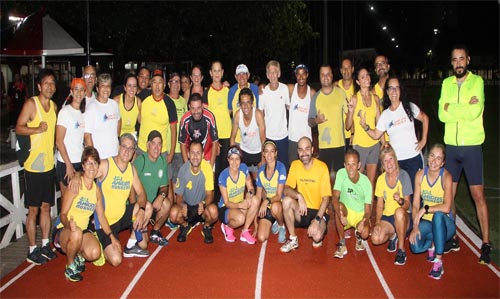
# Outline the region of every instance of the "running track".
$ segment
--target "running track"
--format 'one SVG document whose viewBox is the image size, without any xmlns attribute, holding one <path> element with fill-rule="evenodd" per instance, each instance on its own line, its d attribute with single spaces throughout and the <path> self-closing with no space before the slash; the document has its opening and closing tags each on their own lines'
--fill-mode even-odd
<svg viewBox="0 0 500 299">
<path fill-rule="evenodd" d="M 162 232 L 170 238 L 169 246 L 161 247 L 150 244 L 150 258 L 126 258 L 119 267 L 109 266 L 97 267 L 88 263 L 83 282 L 75 283 L 66 281 L 64 274 L 65 257 L 61 256 L 43 266 L 35 266 L 25 262 L 1 281 L 0 298 L 173 298 L 327 298 L 339 297 L 348 298 L 433 298 L 437 297 L 486 298 L 500 298 L 500 272 L 496 265 L 485 266 L 477 263 L 479 252 L 480 240 L 458 219 L 458 232 L 461 239 L 461 250 L 444 255 L 445 273 L 440 281 L 426 277 L 431 265 L 425 261 L 425 255 L 412 255 L 405 241 L 408 257 L 406 266 L 393 265 L 395 254 L 386 252 L 386 245 L 374 246 L 368 241 L 366 251 L 356 253 L 353 238 L 347 240 L 348 254 L 341 260 L 332 258 L 337 240 L 333 224 L 329 224 L 329 231 L 322 248 L 312 249 L 311 240 L 306 238 L 304 229 L 297 230 L 300 248 L 287 254 L 280 253 L 276 235 L 272 235 L 267 243 L 250 245 L 238 241 L 227 244 L 222 235 L 219 222 L 214 229 L 214 244 L 208 245 L 203 243 L 200 225 L 193 230 L 184 244 L 176 242 L 177 232 L 164 227 Z M 125 244 L 127 235 L 120 234 L 121 243 Z"/>
</svg>

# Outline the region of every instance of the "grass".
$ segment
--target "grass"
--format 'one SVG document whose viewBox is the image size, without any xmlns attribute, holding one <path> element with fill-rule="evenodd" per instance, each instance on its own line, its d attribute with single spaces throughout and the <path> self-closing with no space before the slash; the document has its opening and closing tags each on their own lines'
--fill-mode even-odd
<svg viewBox="0 0 500 299">
<path fill-rule="evenodd" d="M 499 111 L 499 86 L 485 86 L 485 110 L 483 116 L 483 122 L 486 134 L 486 139 L 483 145 L 485 193 L 487 200 L 489 211 L 490 241 L 493 245 L 491 257 L 496 265 L 500 265 L 500 225 L 499 221 L 500 217 L 500 212 L 499 200 L 500 196 L 499 175 Z M 428 144 L 429 146 L 437 142 L 443 142 L 444 131 L 444 127 L 437 117 L 437 105 L 440 93 L 440 86 L 433 86 L 422 89 L 420 102 L 424 111 L 429 115 L 429 131 Z M 469 192 L 465 176 L 463 174 L 458 187 L 457 195 L 455 199 L 457 212 L 473 231 L 479 236 L 481 236 L 479 223 L 476 214 L 475 204 Z"/>
</svg>

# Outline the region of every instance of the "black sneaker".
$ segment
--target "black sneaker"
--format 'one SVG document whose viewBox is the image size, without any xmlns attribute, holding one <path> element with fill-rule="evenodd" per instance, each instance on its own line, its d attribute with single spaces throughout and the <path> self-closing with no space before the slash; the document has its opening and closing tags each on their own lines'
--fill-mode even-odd
<svg viewBox="0 0 500 299">
<path fill-rule="evenodd" d="M 488 243 L 483 243 L 481 249 L 481 254 L 479 259 L 479 263 L 482 264 L 489 264 L 490 262 L 490 257 L 491 245 Z"/>
<path fill-rule="evenodd" d="M 201 233 L 204 238 L 204 242 L 207 244 L 209 244 L 213 243 L 212 226 L 203 226 L 202 231 Z"/>
<path fill-rule="evenodd" d="M 401 249 L 397 249 L 397 252 L 395 260 L 395 265 L 404 265 L 406 261 L 407 257 L 406 252 Z"/>
<path fill-rule="evenodd" d="M 39 265 L 44 264 L 48 262 L 48 259 L 44 256 L 43 256 L 39 247 L 37 247 L 30 253 L 28 252 L 27 258 L 26 260 L 31 263 L 37 265 Z"/>
<path fill-rule="evenodd" d="M 392 239 L 389 239 L 388 244 L 387 251 L 390 252 L 395 252 L 397 248 L 397 244 L 398 240 L 397 234 L 395 232 Z"/>
<path fill-rule="evenodd" d="M 158 244 L 159 246 L 163 246 L 168 245 L 168 240 L 162 236 L 161 232 L 158 230 L 151 230 L 150 241 L 150 242 Z"/>
<path fill-rule="evenodd" d="M 458 251 L 460 250 L 460 246 L 459 243 L 458 238 L 451 238 L 451 239 L 445 242 L 444 251 L 445 254 L 450 252 L 451 251 Z"/>
<path fill-rule="evenodd" d="M 77 268 L 79 267 L 74 263 L 73 263 L 65 268 L 65 275 L 68 280 L 74 282 L 78 282 L 84 279 Z"/>
<path fill-rule="evenodd" d="M 79 254 L 78 253 L 75 257 L 74 262 L 77 268 L 76 268 L 80 273 L 85 272 L 86 268 L 85 263 L 86 261 L 84 257 Z"/>
<path fill-rule="evenodd" d="M 180 242 L 184 242 L 187 240 L 187 236 L 188 236 L 192 229 L 192 225 L 191 227 L 189 224 L 185 226 L 180 226 L 179 230 L 180 230 L 179 234 L 177 238 L 177 241 Z"/>
<path fill-rule="evenodd" d="M 57 257 L 57 254 L 51 249 L 49 244 L 48 244 L 40 248 L 42 249 L 40 250 L 42 255 L 49 260 L 51 260 Z"/>
</svg>

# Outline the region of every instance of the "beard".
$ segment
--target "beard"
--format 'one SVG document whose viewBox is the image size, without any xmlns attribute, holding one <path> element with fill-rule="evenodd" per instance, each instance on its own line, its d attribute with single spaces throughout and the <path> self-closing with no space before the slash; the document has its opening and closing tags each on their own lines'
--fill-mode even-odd
<svg viewBox="0 0 500 299">
<path fill-rule="evenodd" d="M 458 68 L 453 69 L 453 74 L 454 72 L 455 77 L 459 79 L 463 77 L 467 74 L 468 70 L 467 66 L 463 66 L 465 67 L 459 67 L 464 70 L 460 73 L 457 72 L 457 70 Z"/>
</svg>

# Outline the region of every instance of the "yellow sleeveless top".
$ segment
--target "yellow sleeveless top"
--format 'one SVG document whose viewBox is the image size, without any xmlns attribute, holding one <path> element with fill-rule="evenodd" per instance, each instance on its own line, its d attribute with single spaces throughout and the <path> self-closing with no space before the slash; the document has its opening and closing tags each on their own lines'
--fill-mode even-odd
<svg viewBox="0 0 500 299">
<path fill-rule="evenodd" d="M 119 100 L 119 108 L 121 120 L 122 120 L 120 136 L 121 135 L 125 133 L 131 133 L 137 136 L 136 132 L 135 127 L 139 113 L 139 109 L 137 101 L 137 97 L 134 97 L 134 103 L 133 107 L 129 110 L 125 109 L 124 98 L 125 94 L 122 94 Z"/>
<path fill-rule="evenodd" d="M 427 173 L 429 168 L 425 167 L 422 179 L 421 186 L 421 197 L 423 202 L 423 206 L 428 205 L 429 207 L 444 203 L 444 190 L 442 180 L 444 170 L 442 167 L 438 176 L 434 182 L 430 182 Z M 432 221 L 433 213 L 424 214 L 422 218 L 426 220 Z"/>
<path fill-rule="evenodd" d="M 39 126 L 41 121 L 45 121 L 47 123 L 48 127 L 46 131 L 42 133 L 30 135 L 31 149 L 29 156 L 24 164 L 25 170 L 31 172 L 40 173 L 49 171 L 53 169 L 55 164 L 54 155 L 55 133 L 56 119 L 55 104 L 51 99 L 49 103 L 50 107 L 48 113 L 44 110 L 37 96 L 33 97 L 33 98 L 36 103 L 37 109 L 35 116 L 35 118 L 27 123 L 27 127 L 31 128 L 35 128 Z"/>
<path fill-rule="evenodd" d="M 360 117 L 358 113 L 362 113 L 366 115 L 366 124 L 370 126 L 370 128 L 375 128 L 376 124 L 376 109 L 378 109 L 378 104 L 375 100 L 373 95 L 371 93 L 371 103 L 370 107 L 366 107 L 363 101 L 362 96 L 359 91 L 356 95 L 357 101 L 354 110 L 353 122 L 355 134 L 354 135 L 352 145 L 358 145 L 364 147 L 370 147 L 378 143 L 378 140 L 372 139 L 367 133 L 361 126 L 359 122 Z"/>
<path fill-rule="evenodd" d="M 121 171 L 117 165 L 113 157 L 109 157 L 108 160 L 108 172 L 105 178 L 100 183 L 103 195 L 103 199 L 105 210 L 105 214 L 110 226 L 121 219 L 125 212 L 127 202 L 133 182 L 133 173 L 131 164 L 129 163 L 124 171 Z"/>
<path fill-rule="evenodd" d="M 354 80 L 351 85 L 351 86 L 347 89 L 344 88 L 343 83 L 343 79 L 340 79 L 338 82 L 338 86 L 345 92 L 348 99 L 350 101 L 352 96 L 354 95 Z M 351 130 L 346 130 L 344 127 L 344 134 L 346 139 L 349 139 L 351 136 Z M 347 118 L 347 113 L 344 113 L 343 117 L 344 123 L 345 125 L 346 116 Z"/>
<path fill-rule="evenodd" d="M 229 112 L 228 105 L 228 97 L 229 89 L 225 86 L 218 90 L 217 90 L 212 87 L 209 87 L 207 96 L 208 102 L 208 108 L 214 115 L 216 119 L 216 123 L 218 134 L 220 139 L 229 139 L 231 134 L 232 124 Z"/>
<path fill-rule="evenodd" d="M 72 217 L 79 228 L 83 230 L 87 229 L 90 217 L 95 210 L 97 201 L 96 188 L 97 188 L 95 182 L 92 182 L 92 185 L 90 189 L 86 188 L 83 181 L 83 178 L 81 178 L 82 189 L 80 189 L 78 195 L 74 198 L 68 213 L 68 221 Z M 57 224 L 57 228 L 61 228 L 65 226 L 61 223 Z"/>
</svg>

